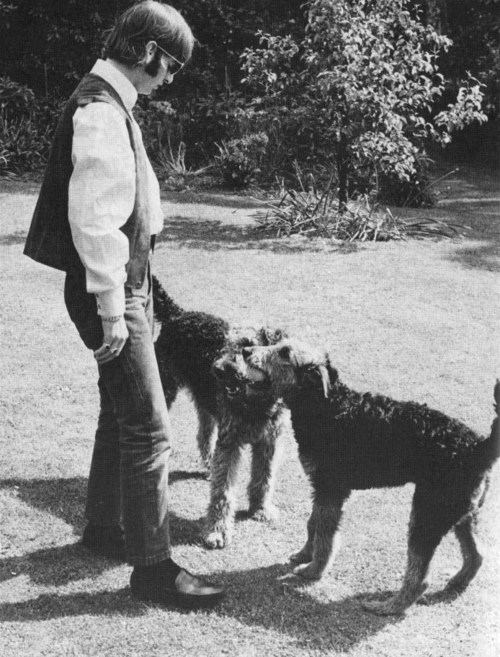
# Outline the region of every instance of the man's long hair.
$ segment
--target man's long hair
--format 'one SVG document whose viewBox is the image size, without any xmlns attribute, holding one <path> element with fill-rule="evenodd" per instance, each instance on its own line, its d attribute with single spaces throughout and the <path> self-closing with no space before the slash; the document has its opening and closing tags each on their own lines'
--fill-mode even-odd
<svg viewBox="0 0 500 657">
<path fill-rule="evenodd" d="M 194 44 L 194 38 L 190 28 L 179 12 L 171 6 L 152 0 L 144 0 L 133 5 L 120 15 L 106 40 L 103 53 L 103 58 L 110 58 L 128 66 L 137 66 L 145 56 L 145 49 L 148 42 L 154 41 L 162 48 L 178 60 L 184 63 L 190 59 Z M 158 64 L 161 53 L 157 51 Z"/>
</svg>

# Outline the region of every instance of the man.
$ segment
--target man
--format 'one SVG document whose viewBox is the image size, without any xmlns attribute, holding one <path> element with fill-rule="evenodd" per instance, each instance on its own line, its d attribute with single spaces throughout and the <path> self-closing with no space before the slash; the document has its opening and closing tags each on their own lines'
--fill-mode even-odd
<svg viewBox="0 0 500 657">
<path fill-rule="evenodd" d="M 194 42 L 192 32 L 180 14 L 169 6 L 148 0 L 133 5 L 118 19 L 106 42 L 104 56 L 78 86 L 65 107 L 56 133 L 24 253 L 41 263 L 66 271 L 65 303 L 85 345 L 93 350 L 99 373 L 100 411 L 89 479 L 86 513 L 88 521 L 82 541 L 85 546 L 104 556 L 126 559 L 133 567 L 130 590 L 138 599 L 194 607 L 213 605 L 223 597 L 223 588 L 210 585 L 182 569 L 171 559 L 167 498 L 170 433 L 168 415 L 154 352 L 150 260 L 155 236 L 163 227 L 158 183 L 144 149 L 140 131 L 131 113 L 139 93 L 147 95 L 164 82 L 169 83 L 191 56 Z"/>
</svg>

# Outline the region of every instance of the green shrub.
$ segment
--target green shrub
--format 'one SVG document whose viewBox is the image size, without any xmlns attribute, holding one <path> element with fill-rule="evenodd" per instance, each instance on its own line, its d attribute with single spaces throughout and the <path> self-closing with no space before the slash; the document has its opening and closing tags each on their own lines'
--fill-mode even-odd
<svg viewBox="0 0 500 657">
<path fill-rule="evenodd" d="M 0 154 L 0 175 L 15 174 L 36 169 L 44 163 L 50 148 L 51 140 L 60 109 L 60 103 L 54 99 L 37 100 L 32 90 L 25 86 L 13 81 L 3 76 L 0 80 L 0 143 L 2 144 Z"/>
<path fill-rule="evenodd" d="M 446 145 L 451 139 L 451 132 L 476 121 L 481 122 L 487 120 L 481 108 L 483 86 L 471 76 L 459 87 L 457 100 L 432 118 L 432 113 L 445 90 L 444 78 L 439 72 L 439 55 L 446 52 L 452 43 L 449 39 L 413 17 L 408 0 L 314 0 L 307 4 L 308 22 L 303 40 L 261 33 L 260 48 L 246 49 L 243 58 L 245 78 L 255 94 L 250 106 L 258 115 L 278 116 L 290 125 L 294 116 L 298 124 L 309 127 L 320 149 L 328 149 L 337 169 L 339 201 L 346 205 L 351 185 L 348 177 L 359 167 L 370 171 L 367 180 L 374 181 L 384 176 L 410 182 L 416 173 L 416 159 L 425 153 L 425 146 L 430 140 Z"/>
<path fill-rule="evenodd" d="M 247 186 L 255 177 L 259 170 L 260 163 L 265 154 L 267 145 L 269 140 L 266 134 L 262 133 L 255 133 L 236 139 L 225 142 L 218 146 L 220 154 L 215 159 L 216 164 L 223 178 L 225 184 L 231 188 L 241 188 Z"/>
</svg>

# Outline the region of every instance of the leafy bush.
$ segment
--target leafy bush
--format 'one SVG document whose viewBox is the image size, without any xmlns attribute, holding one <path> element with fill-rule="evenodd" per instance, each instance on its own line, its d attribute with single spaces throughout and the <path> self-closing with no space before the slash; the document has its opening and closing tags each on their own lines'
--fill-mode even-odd
<svg viewBox="0 0 500 657">
<path fill-rule="evenodd" d="M 0 141 L 2 145 L 0 153 L 0 176 L 34 169 L 43 164 L 50 148 L 51 137 L 58 114 L 59 103 L 53 99 L 42 101 L 37 101 L 32 90 L 25 86 L 13 81 L 3 76 L 0 80 Z"/>
<path fill-rule="evenodd" d="M 265 154 L 268 141 L 268 137 L 263 133 L 256 133 L 222 143 L 219 147 L 220 154 L 215 159 L 216 164 L 220 171 L 226 185 L 231 188 L 241 188 L 247 186 L 259 171 L 259 166 L 262 159 Z"/>
<path fill-rule="evenodd" d="M 168 101 L 150 101 L 146 99 L 142 99 L 134 111 L 135 117 L 141 128 L 144 144 L 154 168 L 160 180 L 164 181 L 169 189 L 174 190 L 186 189 L 196 178 L 200 178 L 211 166 L 192 168 L 186 164 L 187 145 L 183 140 L 184 127 L 178 113 Z"/>
<path fill-rule="evenodd" d="M 414 170 L 407 179 L 402 179 L 393 174 L 382 174 L 378 182 L 377 191 L 377 200 L 382 203 L 403 207 L 431 207 L 435 205 L 437 200 L 437 196 L 434 190 L 427 162 L 427 158 L 420 157 L 416 157 L 414 165 Z"/>
<path fill-rule="evenodd" d="M 304 38 L 299 43 L 292 38 L 261 34 L 261 48 L 246 50 L 243 63 L 247 81 L 257 95 L 251 106 L 261 115 L 287 117 L 293 114 L 299 123 L 315 133 L 312 142 L 329 151 L 338 172 L 340 204 L 348 202 L 349 177 L 358 167 L 367 171 L 366 180 L 374 180 L 384 176 L 409 182 L 417 173 L 415 164 L 429 139 L 444 143 L 450 141 L 450 132 L 474 121 L 487 120 L 481 109 L 482 93 L 478 81 L 471 79 L 460 88 L 458 99 L 432 121 L 431 114 L 434 105 L 444 92 L 444 78 L 438 71 L 438 55 L 449 48 L 451 40 L 413 18 L 405 0 L 315 0 L 308 4 L 308 22 Z"/>
<path fill-rule="evenodd" d="M 185 16 L 197 39 L 192 60 L 172 84 L 157 91 L 155 100 L 170 102 L 176 113 L 171 139 L 175 149 L 182 140 L 186 144 L 188 166 L 199 166 L 218 153 L 215 144 L 241 135 L 234 127 L 234 109 L 245 105 L 241 92 L 241 74 L 239 57 L 243 48 L 256 44 L 256 29 L 296 31 L 303 22 L 303 0 L 248 0 L 242 4 L 240 0 L 173 0 L 172 4 Z M 116 16 L 132 4 L 133 0 L 29 0 L 0 0 L 0 69 L 12 79 L 29 86 L 39 98 L 55 94 L 67 98 L 101 52 L 106 32 L 112 25 Z"/>
</svg>

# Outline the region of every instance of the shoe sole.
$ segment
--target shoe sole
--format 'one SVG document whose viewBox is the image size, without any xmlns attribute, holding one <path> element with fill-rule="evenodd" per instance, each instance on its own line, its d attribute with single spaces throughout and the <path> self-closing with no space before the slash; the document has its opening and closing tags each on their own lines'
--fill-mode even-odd
<svg viewBox="0 0 500 657">
<path fill-rule="evenodd" d="M 225 596 L 224 592 L 209 595 L 199 596 L 181 593 L 177 591 L 167 591 L 163 590 L 159 591 L 154 591 L 148 590 L 147 592 L 138 590 L 131 590 L 132 597 L 143 602 L 147 602 L 180 607 L 186 609 L 196 609 L 211 608 L 221 602 Z"/>
</svg>

